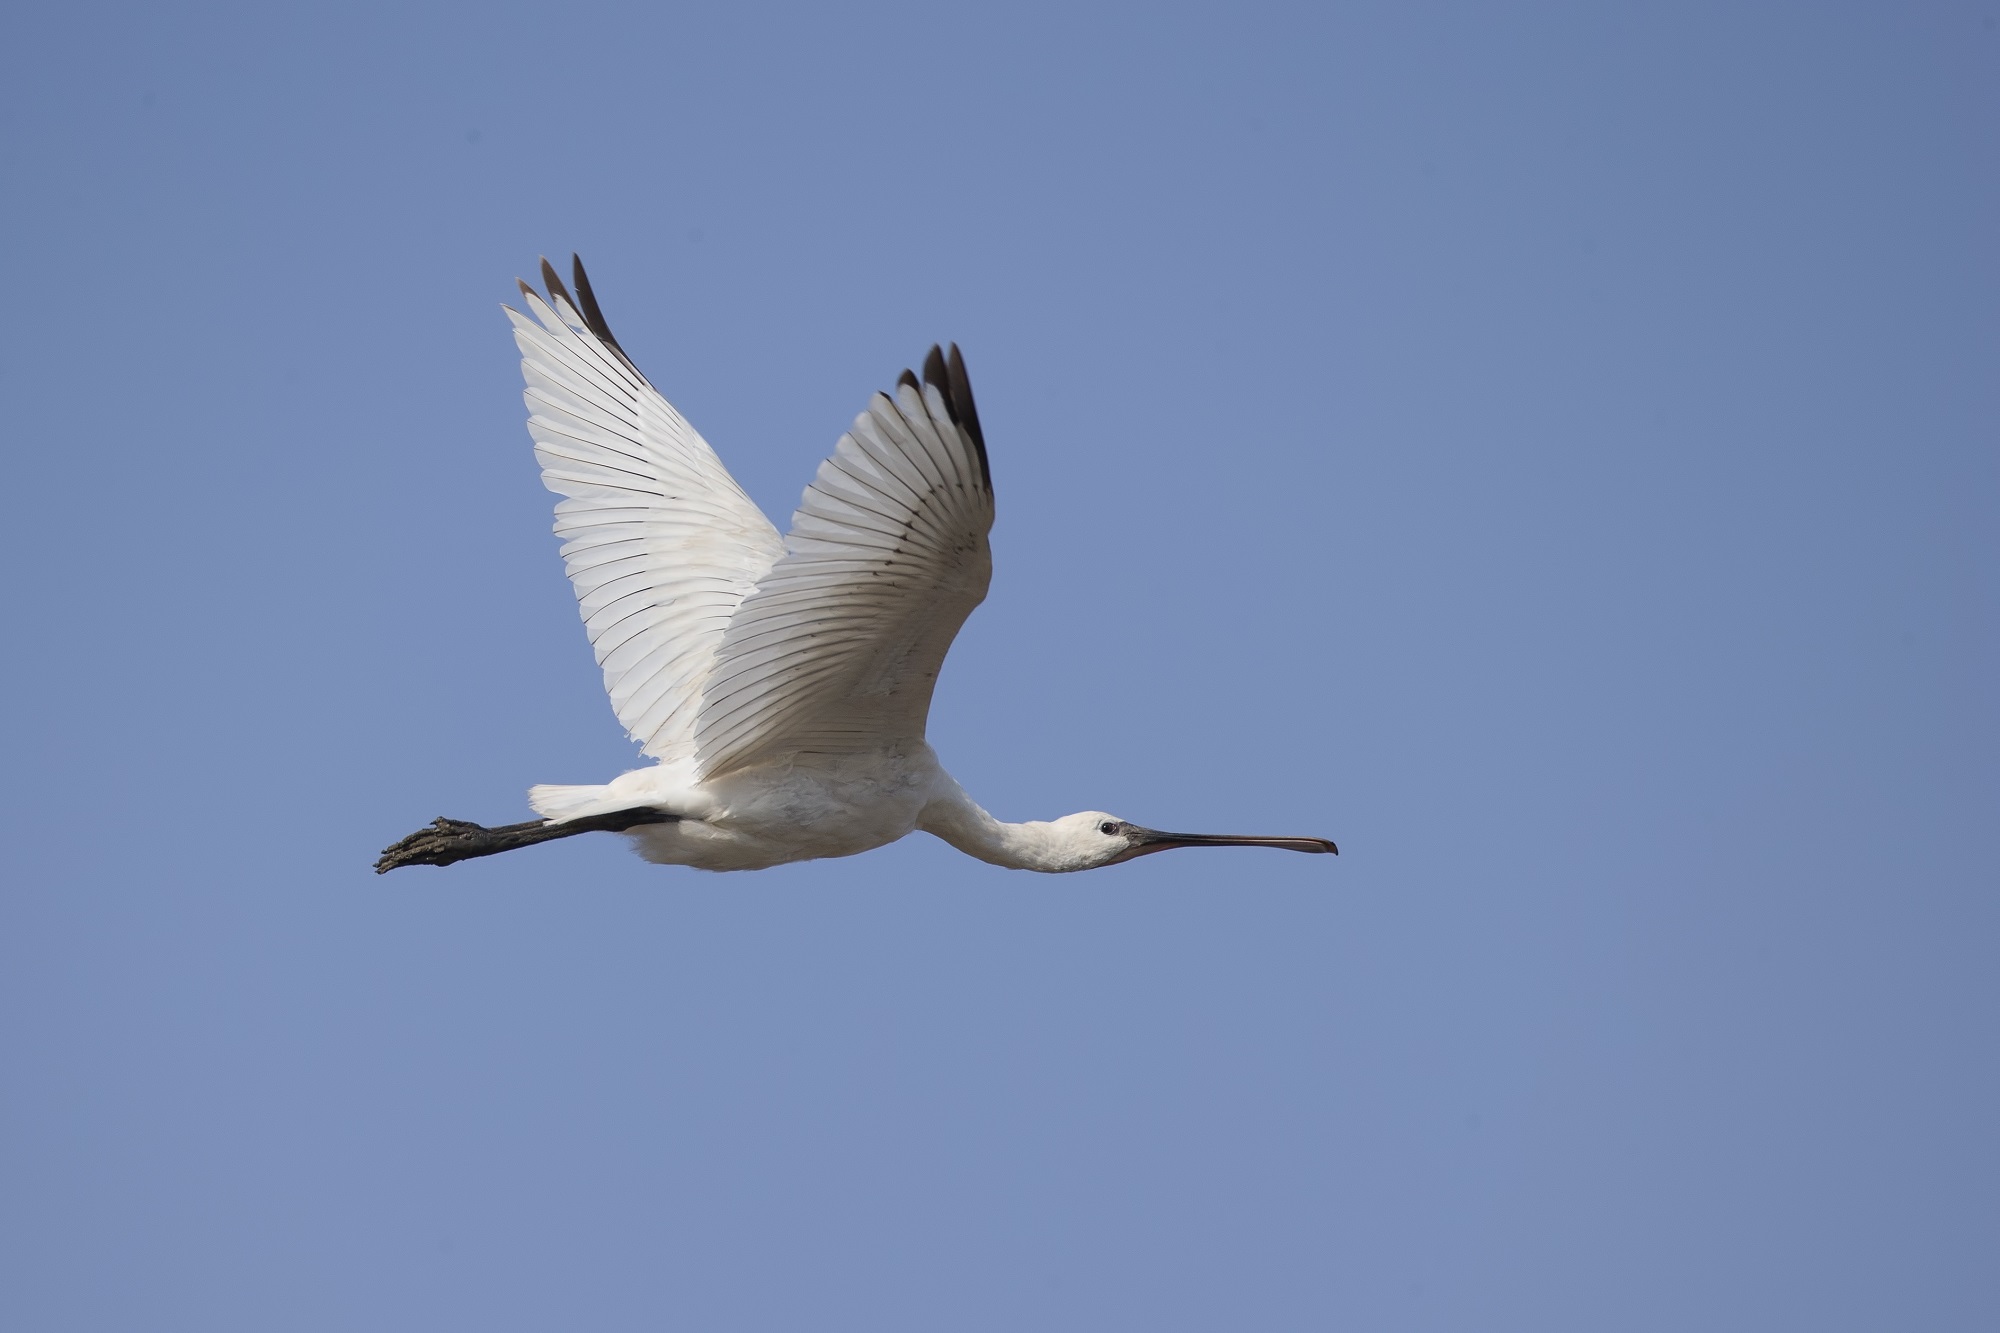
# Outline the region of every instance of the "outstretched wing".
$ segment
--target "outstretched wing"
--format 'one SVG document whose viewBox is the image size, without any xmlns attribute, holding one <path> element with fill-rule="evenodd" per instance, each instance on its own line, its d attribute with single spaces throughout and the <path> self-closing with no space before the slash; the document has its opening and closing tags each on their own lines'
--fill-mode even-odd
<svg viewBox="0 0 2000 1333">
<path fill-rule="evenodd" d="M 905 370 L 894 398 L 878 393 L 818 472 L 794 517 L 783 555 L 730 621 L 705 689 L 696 734 L 701 770 L 708 776 L 783 752 L 856 753 L 904 739 L 922 739 L 936 677 L 953 638 L 989 588 L 991 565 L 988 537 L 994 514 L 990 469 L 963 359 L 954 345 L 948 358 L 934 346 L 926 360 L 923 384 Z"/>
<path fill-rule="evenodd" d="M 546 260 L 541 267 L 548 298 L 520 284 L 533 320 L 508 307 L 522 359 L 529 427 L 547 487 L 565 498 L 556 506 L 555 532 L 614 711 L 623 726 L 649 756 L 665 759 L 692 753 L 702 688 L 710 678 L 731 616 L 784 552 L 776 530 L 735 482 L 710 447 L 627 359 L 602 317 L 580 260 L 574 260 L 575 301 Z"/>
</svg>

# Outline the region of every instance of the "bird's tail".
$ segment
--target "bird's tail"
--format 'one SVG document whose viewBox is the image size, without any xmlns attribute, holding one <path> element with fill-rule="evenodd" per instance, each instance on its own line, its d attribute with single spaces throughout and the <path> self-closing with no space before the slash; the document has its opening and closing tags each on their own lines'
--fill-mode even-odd
<svg viewBox="0 0 2000 1333">
<path fill-rule="evenodd" d="M 536 785 L 528 791 L 530 806 L 547 819 L 559 822 L 647 807 L 679 818 L 693 778 L 692 760 L 627 771 L 606 785 Z"/>
<path fill-rule="evenodd" d="M 632 803 L 628 797 L 614 797 L 609 787 L 601 785 L 537 785 L 530 788 L 528 795 L 530 806 L 546 819 L 563 822 L 577 818 L 623 808 Z"/>
</svg>

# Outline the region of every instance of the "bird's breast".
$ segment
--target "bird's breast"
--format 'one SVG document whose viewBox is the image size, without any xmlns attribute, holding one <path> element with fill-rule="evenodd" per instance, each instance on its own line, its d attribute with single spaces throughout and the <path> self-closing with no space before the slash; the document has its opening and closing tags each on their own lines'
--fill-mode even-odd
<svg viewBox="0 0 2000 1333">
<path fill-rule="evenodd" d="M 937 761 L 920 741 L 917 746 L 861 755 L 796 754 L 724 775 L 704 784 L 714 806 L 702 820 L 635 831 L 647 856 L 710 869 L 748 869 L 800 860 L 853 855 L 896 841 L 913 830 L 931 792 Z"/>
</svg>

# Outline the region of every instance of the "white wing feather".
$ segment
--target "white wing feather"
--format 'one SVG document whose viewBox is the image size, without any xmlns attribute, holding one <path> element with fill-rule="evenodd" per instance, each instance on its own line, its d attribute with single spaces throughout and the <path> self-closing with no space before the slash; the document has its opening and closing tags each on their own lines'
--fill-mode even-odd
<svg viewBox="0 0 2000 1333">
<path fill-rule="evenodd" d="M 647 754 L 666 761 L 693 753 L 701 693 L 712 672 L 731 617 L 785 550 L 775 529 L 736 483 L 704 440 L 631 364 L 601 321 L 579 264 L 576 282 L 588 322 L 546 264 L 549 299 L 521 286 L 534 320 L 508 308 L 522 356 L 530 428 L 546 487 L 565 498 L 557 505 L 554 529 L 616 717 Z"/>
<path fill-rule="evenodd" d="M 935 679 L 953 639 L 990 584 L 993 498 L 981 437 L 962 363 L 953 347 L 949 374 L 934 348 L 921 389 L 907 372 L 895 398 L 877 394 L 806 490 L 781 558 L 731 619 L 706 686 L 696 731 L 700 770 L 708 776 L 784 753 L 856 753 L 923 736 Z"/>
</svg>

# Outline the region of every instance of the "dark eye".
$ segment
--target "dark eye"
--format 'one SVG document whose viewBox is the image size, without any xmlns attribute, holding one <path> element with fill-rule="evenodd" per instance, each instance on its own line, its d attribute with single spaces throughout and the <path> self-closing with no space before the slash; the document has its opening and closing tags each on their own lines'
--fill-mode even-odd
<svg viewBox="0 0 2000 1333">
<path fill-rule="evenodd" d="M 1099 830 L 1102 834 L 1109 835 L 1115 835 L 1118 831 L 1118 826 L 1115 822 L 1109 821 L 1105 821 L 1099 825 Z"/>
</svg>

